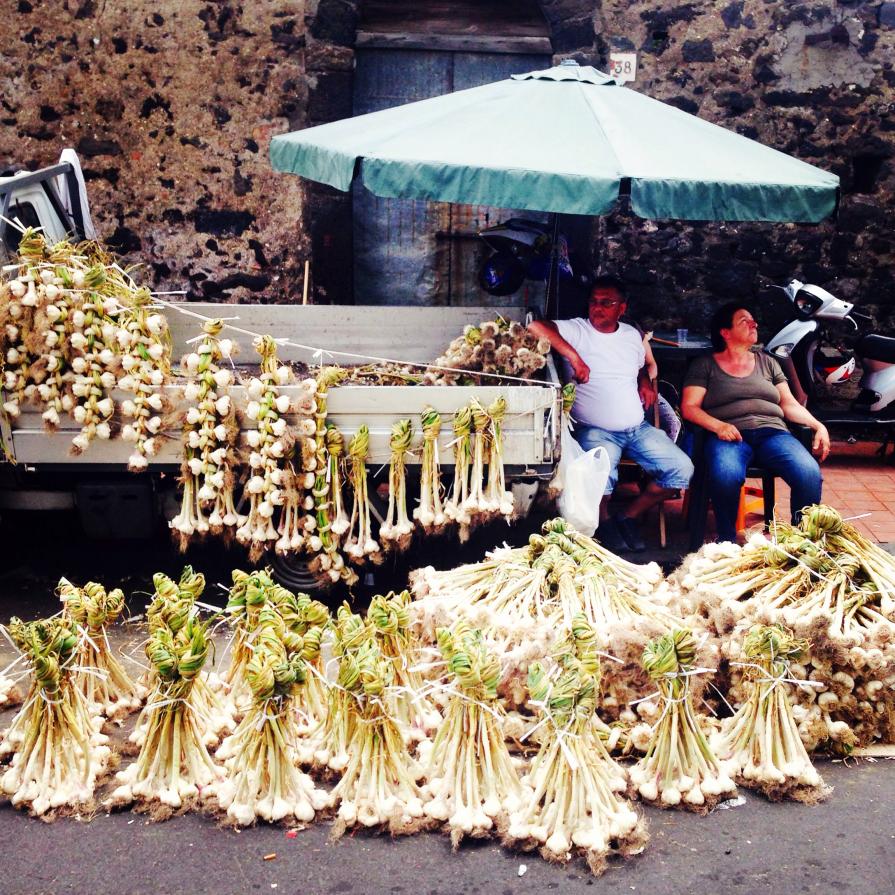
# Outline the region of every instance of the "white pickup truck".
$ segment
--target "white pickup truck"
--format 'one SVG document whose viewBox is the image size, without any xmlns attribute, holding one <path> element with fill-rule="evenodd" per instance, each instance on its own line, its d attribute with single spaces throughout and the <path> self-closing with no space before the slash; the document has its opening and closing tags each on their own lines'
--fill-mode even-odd
<svg viewBox="0 0 895 895">
<path fill-rule="evenodd" d="M 130 446 L 119 439 L 94 442 L 82 456 L 70 456 L 71 439 L 81 427 L 66 417 L 53 435 L 44 430 L 39 409 L 26 407 L 14 422 L 0 410 L 0 433 L 8 462 L 0 463 L 0 510 L 76 510 L 87 533 L 99 537 L 148 537 L 161 528 L 159 518 L 176 513 L 175 479 L 180 465 L 180 433 L 172 430 L 146 473 L 128 474 L 126 467 Z M 497 316 L 523 321 L 526 313 L 523 308 L 272 305 L 227 305 L 188 303 L 183 308 L 211 317 L 223 316 L 240 329 L 279 336 L 323 351 L 282 346 L 280 359 L 304 364 L 351 363 L 337 352 L 351 352 L 364 357 L 421 363 L 432 362 L 465 327 Z M 418 427 L 419 414 L 428 403 L 447 419 L 475 396 L 486 406 L 502 393 L 508 402 L 504 426 L 504 454 L 508 481 L 532 485 L 551 476 L 557 459 L 561 410 L 556 368 L 548 361 L 544 385 L 478 386 L 424 386 L 344 385 L 330 391 L 329 418 L 349 438 L 362 423 L 370 427 L 370 475 L 380 474 L 375 484 L 387 480 L 389 430 L 397 419 L 410 417 Z M 0 205 L 4 219 L 41 227 L 50 239 L 94 237 L 77 158 L 72 154 L 51 168 L 0 179 Z M 198 334 L 200 322 L 194 317 L 167 310 L 176 359 L 187 351 L 187 341 Z M 445 477 L 453 472 L 452 427 L 443 426 L 439 453 Z M 241 345 L 236 360 L 250 365 L 255 357 L 250 336 L 232 330 L 228 335 Z M 0 238 L 9 257 L 15 256 L 17 229 L 1 221 Z M 175 404 L 179 398 L 179 385 L 168 386 Z M 238 407 L 242 400 L 242 387 L 233 389 Z M 420 456 L 409 459 L 410 475 Z"/>
</svg>

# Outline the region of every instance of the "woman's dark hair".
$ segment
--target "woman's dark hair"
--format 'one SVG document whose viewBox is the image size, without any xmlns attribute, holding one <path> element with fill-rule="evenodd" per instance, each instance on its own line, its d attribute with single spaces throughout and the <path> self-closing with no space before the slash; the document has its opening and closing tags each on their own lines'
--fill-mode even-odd
<svg viewBox="0 0 895 895">
<path fill-rule="evenodd" d="M 710 334 L 713 350 L 718 353 L 726 349 L 726 343 L 720 330 L 732 328 L 734 314 L 739 310 L 748 310 L 751 314 L 751 308 L 743 302 L 728 302 L 716 309 L 711 319 L 710 326 Z"/>
</svg>

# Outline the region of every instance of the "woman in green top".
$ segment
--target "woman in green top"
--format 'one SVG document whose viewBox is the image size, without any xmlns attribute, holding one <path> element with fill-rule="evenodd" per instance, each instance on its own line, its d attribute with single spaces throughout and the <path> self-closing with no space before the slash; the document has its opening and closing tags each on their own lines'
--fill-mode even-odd
<svg viewBox="0 0 895 895">
<path fill-rule="evenodd" d="M 806 425 L 814 431 L 813 451 L 823 460 L 828 454 L 830 445 L 827 430 L 792 395 L 783 372 L 776 360 L 755 350 L 758 326 L 749 310 L 738 303 L 728 303 L 717 310 L 712 319 L 711 331 L 714 353 L 695 360 L 688 371 L 684 385 L 681 410 L 684 418 L 708 431 L 705 448 L 709 492 L 715 512 L 719 540 L 736 541 L 736 515 L 747 468 L 753 460 L 783 478 L 791 487 L 791 511 L 795 523 L 802 508 L 820 501 L 822 480 L 818 463 L 798 440 L 788 431 L 785 420 Z"/>
</svg>

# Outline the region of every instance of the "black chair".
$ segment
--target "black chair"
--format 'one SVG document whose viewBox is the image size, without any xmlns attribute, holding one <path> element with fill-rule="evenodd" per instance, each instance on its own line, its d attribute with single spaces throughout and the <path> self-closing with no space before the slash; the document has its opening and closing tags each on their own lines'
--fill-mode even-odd
<svg viewBox="0 0 895 895">
<path fill-rule="evenodd" d="M 687 522 L 690 533 L 689 551 L 697 551 L 704 543 L 709 500 L 708 489 L 708 471 L 704 459 L 704 441 L 707 434 L 706 429 L 687 423 L 692 439 L 691 457 L 695 468 L 689 491 Z M 765 530 L 769 529 L 774 517 L 775 493 L 775 473 L 759 465 L 747 467 L 746 478 L 760 478 L 762 482 L 763 498 L 763 510 Z M 813 432 L 809 427 L 798 424 L 788 423 L 790 431 L 810 452 L 813 439 Z"/>
</svg>

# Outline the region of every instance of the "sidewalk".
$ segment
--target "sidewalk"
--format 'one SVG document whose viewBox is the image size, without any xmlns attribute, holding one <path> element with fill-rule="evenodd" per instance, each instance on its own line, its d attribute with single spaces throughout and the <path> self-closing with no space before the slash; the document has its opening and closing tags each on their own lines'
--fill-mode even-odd
<svg viewBox="0 0 895 895">
<path fill-rule="evenodd" d="M 830 456 L 822 465 L 823 478 L 823 500 L 837 510 L 868 538 L 883 544 L 895 542 L 895 465 L 875 454 L 879 444 L 834 442 Z M 648 546 L 647 553 L 629 557 L 639 561 L 655 560 L 666 566 L 687 552 L 688 534 L 682 512 L 683 499 L 665 502 L 668 547 L 664 550 L 658 549 L 658 522 L 655 510 L 643 521 L 642 532 Z M 789 517 L 790 490 L 782 479 L 776 479 L 775 517 L 781 520 Z M 762 525 L 763 517 L 760 497 L 746 518 L 747 529 Z M 617 506 L 621 507 L 637 492 L 634 484 L 625 484 L 620 487 L 621 499 Z M 713 514 L 709 511 L 705 538 L 710 541 L 715 535 Z M 747 484 L 760 487 L 760 480 L 748 480 Z"/>
</svg>

